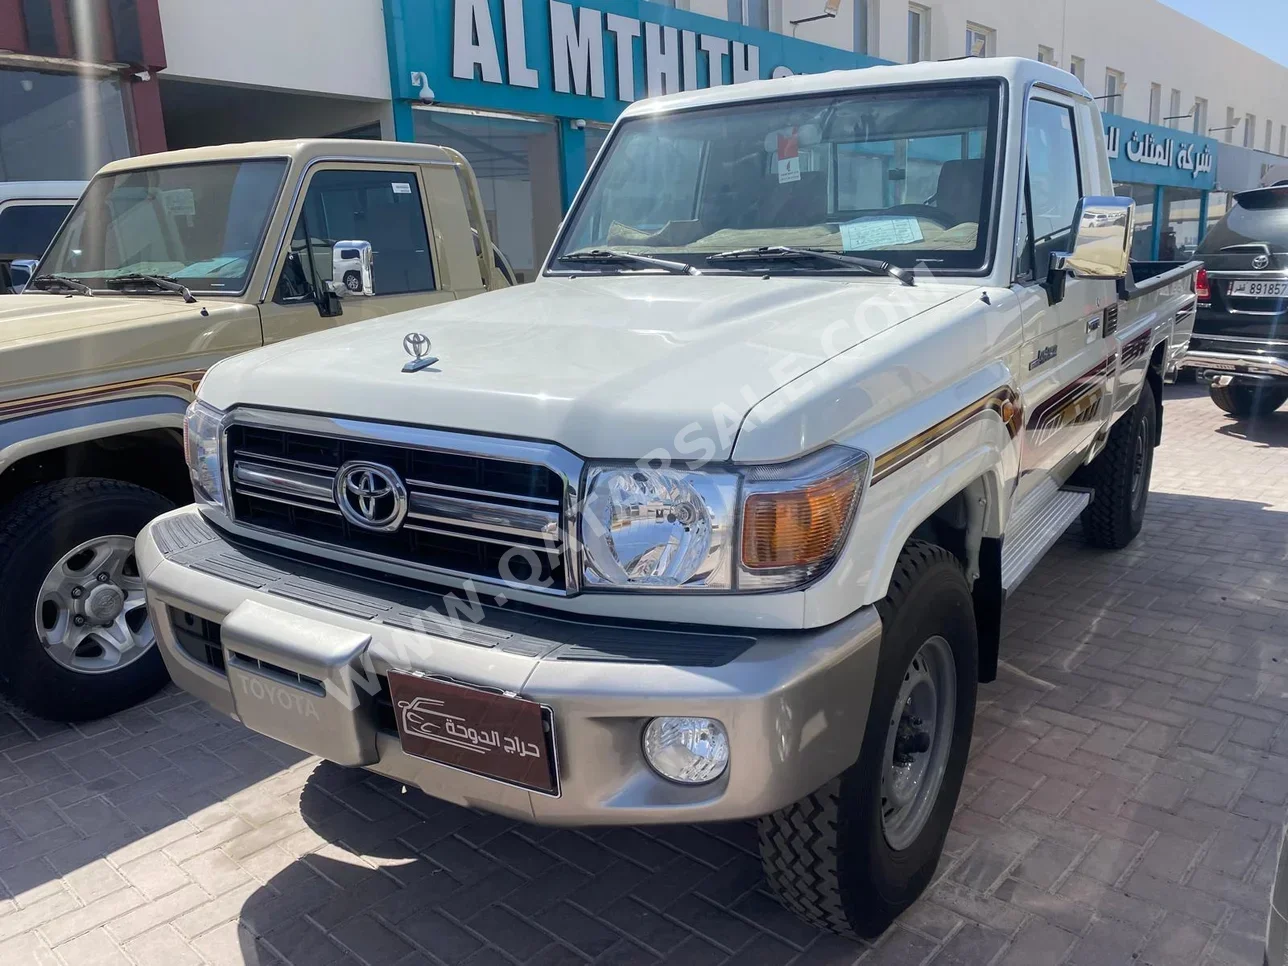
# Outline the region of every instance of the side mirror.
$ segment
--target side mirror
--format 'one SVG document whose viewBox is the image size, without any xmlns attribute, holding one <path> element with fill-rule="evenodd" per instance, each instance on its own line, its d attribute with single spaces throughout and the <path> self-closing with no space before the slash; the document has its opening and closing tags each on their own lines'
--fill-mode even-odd
<svg viewBox="0 0 1288 966">
<path fill-rule="evenodd" d="M 10 264 L 11 289 L 16 294 L 21 293 L 34 275 L 39 263 L 39 259 L 14 259 Z"/>
<path fill-rule="evenodd" d="M 330 292 L 341 298 L 374 295 L 373 268 L 373 252 L 370 242 L 361 240 L 343 240 L 335 243 L 332 250 L 332 279 L 327 286 Z"/>
<path fill-rule="evenodd" d="M 1063 299 L 1065 283 L 1069 276 L 1085 279 L 1116 280 L 1124 278 L 1128 274 L 1134 215 L 1134 200 L 1123 197 L 1083 197 L 1077 206 L 1069 251 L 1052 253 L 1048 273 L 1048 284 L 1054 302 Z"/>
</svg>

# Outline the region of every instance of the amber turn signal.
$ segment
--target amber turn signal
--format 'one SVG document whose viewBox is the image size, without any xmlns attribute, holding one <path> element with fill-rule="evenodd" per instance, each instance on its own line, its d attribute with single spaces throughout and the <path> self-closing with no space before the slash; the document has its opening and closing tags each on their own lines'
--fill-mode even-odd
<svg viewBox="0 0 1288 966">
<path fill-rule="evenodd" d="M 854 472 L 848 470 L 793 490 L 752 493 L 745 501 L 743 514 L 742 563 L 748 570 L 809 567 L 829 561 L 848 526 L 859 482 Z"/>
</svg>

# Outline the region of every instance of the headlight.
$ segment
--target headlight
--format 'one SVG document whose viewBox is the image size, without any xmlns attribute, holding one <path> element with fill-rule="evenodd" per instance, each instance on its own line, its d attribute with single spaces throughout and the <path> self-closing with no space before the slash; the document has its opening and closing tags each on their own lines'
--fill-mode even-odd
<svg viewBox="0 0 1288 966">
<path fill-rule="evenodd" d="M 184 425 L 184 447 L 193 487 L 198 501 L 224 507 L 224 492 L 221 442 L 224 413 L 200 401 L 194 401 L 187 409 Z"/>
<path fill-rule="evenodd" d="M 640 587 L 656 589 L 730 590 L 732 577 L 731 548 L 738 479 L 732 474 L 625 466 L 592 468 L 587 479 L 587 496 L 581 515 L 581 540 L 585 561 L 583 580 L 586 587 Z"/>
<path fill-rule="evenodd" d="M 777 465 L 697 471 L 629 466 L 592 466 L 587 474 L 586 497 L 581 513 L 582 581 L 586 589 L 758 591 L 797 587 L 821 575 L 833 564 L 848 531 L 867 476 L 867 454 L 842 446 L 834 446 L 799 460 Z M 741 539 L 736 547 L 732 536 L 741 524 Z"/>
</svg>

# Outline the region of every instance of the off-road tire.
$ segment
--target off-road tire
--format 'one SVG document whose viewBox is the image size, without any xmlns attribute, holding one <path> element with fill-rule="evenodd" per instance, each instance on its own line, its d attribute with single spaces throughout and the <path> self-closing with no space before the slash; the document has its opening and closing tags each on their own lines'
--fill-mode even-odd
<svg viewBox="0 0 1288 966">
<path fill-rule="evenodd" d="M 1153 389 L 1147 380 L 1135 406 L 1112 427 L 1104 449 L 1088 464 L 1081 468 L 1075 478 L 1076 483 L 1093 489 L 1095 494 L 1081 516 L 1085 538 L 1093 546 L 1105 549 L 1123 549 L 1132 542 L 1142 527 L 1147 504 L 1157 430 L 1157 413 Z M 1134 489 L 1138 452 L 1142 461 L 1140 488 Z"/>
<path fill-rule="evenodd" d="M 841 935 L 869 938 L 878 935 L 925 890 L 935 874 L 960 790 L 973 726 L 978 674 L 977 636 L 971 594 L 957 558 L 941 547 L 914 540 L 900 554 L 886 599 L 876 605 L 883 623 L 877 671 L 859 757 L 846 771 L 804 799 L 759 820 L 759 842 L 765 876 L 784 905 L 810 923 Z M 905 672 L 924 642 L 936 634 L 948 640 L 956 666 L 957 691 L 950 749 L 938 796 L 919 835 L 901 853 L 892 850 L 886 840 L 881 817 L 881 783 L 888 733 Z"/>
<path fill-rule="evenodd" d="M 1222 387 L 1209 385 L 1209 393 L 1212 401 L 1226 413 L 1241 418 L 1264 416 L 1274 412 L 1288 400 L 1288 389 L 1278 388 L 1268 388 L 1252 385 L 1233 385 Z"/>
<path fill-rule="evenodd" d="M 11 699 L 34 715 L 60 721 L 79 721 L 100 718 L 132 706 L 159 690 L 169 679 L 157 646 L 120 669 L 99 674 L 82 674 L 58 663 L 46 653 L 36 630 L 35 603 L 45 577 L 63 555 L 84 541 L 108 534 L 135 535 L 148 521 L 174 507 L 165 497 L 142 487 L 109 479 L 75 478 L 38 485 L 0 509 L 0 625 L 5 632 L 0 644 L 0 684 Z"/>
</svg>

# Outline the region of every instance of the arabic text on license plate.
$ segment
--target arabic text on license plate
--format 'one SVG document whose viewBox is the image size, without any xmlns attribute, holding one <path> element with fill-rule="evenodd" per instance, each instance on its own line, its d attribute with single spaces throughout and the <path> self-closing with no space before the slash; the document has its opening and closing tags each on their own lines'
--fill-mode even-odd
<svg viewBox="0 0 1288 966">
<path fill-rule="evenodd" d="M 550 795 L 559 795 L 553 747 L 553 724 L 550 710 L 537 702 L 414 674 L 391 670 L 388 677 L 397 726 L 403 750 L 412 755 Z"/>
<path fill-rule="evenodd" d="M 1236 280 L 1231 283 L 1230 295 L 1269 298 L 1282 298 L 1288 295 L 1288 281 L 1270 281 Z"/>
</svg>

